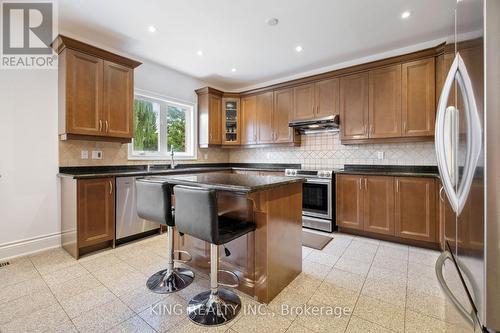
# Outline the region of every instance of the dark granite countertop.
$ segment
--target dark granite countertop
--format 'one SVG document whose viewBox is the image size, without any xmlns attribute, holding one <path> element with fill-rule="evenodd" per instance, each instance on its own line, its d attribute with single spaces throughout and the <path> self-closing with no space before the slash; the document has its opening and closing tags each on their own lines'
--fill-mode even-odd
<svg viewBox="0 0 500 333">
<path fill-rule="evenodd" d="M 149 172 L 146 165 L 133 165 L 111 166 L 92 166 L 70 167 L 60 167 L 58 176 L 63 177 L 69 177 L 77 179 L 89 178 L 112 177 L 141 176 L 158 175 L 181 174 L 203 172 L 212 172 L 228 170 L 270 171 L 283 171 L 287 168 L 300 168 L 299 164 L 275 164 L 253 163 L 208 163 L 204 164 L 178 164 L 175 169 L 170 169 L 169 164 L 151 165 Z"/>
<path fill-rule="evenodd" d="M 386 165 L 351 165 L 347 164 L 341 169 L 335 170 L 335 173 L 340 174 L 361 174 L 378 175 L 393 176 L 416 177 L 432 177 L 439 178 L 439 174 L 437 166 L 408 166 Z"/>
<path fill-rule="evenodd" d="M 146 178 L 152 181 L 166 181 L 174 185 L 179 185 L 196 186 L 223 191 L 242 193 L 247 193 L 259 191 L 281 186 L 296 183 L 306 182 L 304 178 L 290 177 L 246 175 L 223 173 L 201 173 L 199 174 L 162 176 L 151 176 Z"/>
</svg>

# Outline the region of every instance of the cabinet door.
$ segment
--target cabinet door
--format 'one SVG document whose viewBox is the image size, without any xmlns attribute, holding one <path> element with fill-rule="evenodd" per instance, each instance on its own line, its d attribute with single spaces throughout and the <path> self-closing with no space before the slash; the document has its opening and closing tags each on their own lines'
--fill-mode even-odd
<svg viewBox="0 0 500 333">
<path fill-rule="evenodd" d="M 368 72 L 346 76 L 340 79 L 340 112 L 341 134 L 341 139 L 347 140 L 358 139 L 364 139 L 368 138 L 368 74 Z"/>
<path fill-rule="evenodd" d="M 336 182 L 336 187 L 337 205 L 336 209 L 337 213 L 337 225 L 341 227 L 363 230 L 363 192 L 362 188 L 363 184 L 363 177 L 358 175 L 337 175 Z"/>
<path fill-rule="evenodd" d="M 293 88 L 293 120 L 298 120 L 311 119 L 315 117 L 315 107 L 314 100 L 315 96 L 314 91 L 315 83 L 311 83 L 309 84 L 302 85 Z"/>
<path fill-rule="evenodd" d="M 221 123 L 222 115 L 222 97 L 215 95 L 209 95 L 209 144 L 222 144 L 222 132 L 221 127 L 222 127 Z"/>
<path fill-rule="evenodd" d="M 103 71 L 103 60 L 99 58 L 72 50 L 67 49 L 67 62 L 66 93 L 65 93 L 67 112 L 66 117 L 66 133 L 89 135 L 106 135 L 103 131 L 103 122 L 101 117 L 102 99 Z"/>
<path fill-rule="evenodd" d="M 410 62 L 402 65 L 402 116 L 403 136 L 433 136 L 436 113 L 435 106 L 435 58 L 431 58 Z"/>
<path fill-rule="evenodd" d="M 273 118 L 274 142 L 279 143 L 285 143 L 293 141 L 293 129 L 289 127 L 289 124 L 292 112 L 293 98 L 293 93 L 292 89 L 283 89 L 274 91 L 274 101 Z"/>
<path fill-rule="evenodd" d="M 78 192 L 77 216 L 78 240 L 79 248 L 92 245 L 115 239 L 115 207 L 114 178 L 100 178 L 98 179 L 80 179 L 77 184 Z"/>
<path fill-rule="evenodd" d="M 104 61 L 103 66 L 104 66 L 103 77 L 104 86 L 103 95 L 103 114 L 102 118 L 104 122 L 104 130 L 109 137 L 116 137 L 133 138 L 133 69 L 108 61 Z"/>
<path fill-rule="evenodd" d="M 273 115 L 272 117 L 273 109 L 273 92 L 271 91 L 260 94 L 256 96 L 257 123 L 257 143 L 273 143 L 273 129 L 272 125 Z"/>
<path fill-rule="evenodd" d="M 367 231 L 381 234 L 394 235 L 394 221 L 395 217 L 394 202 L 394 177 L 368 176 L 363 179 L 364 185 L 364 230 Z"/>
<path fill-rule="evenodd" d="M 387 67 L 370 71 L 369 76 L 369 138 L 380 138 L 401 137 L 401 65 Z"/>
<path fill-rule="evenodd" d="M 256 96 L 252 96 L 248 97 L 242 98 L 241 103 L 241 145 L 249 144 L 253 144 L 257 143 L 257 139 L 256 122 L 257 118 L 256 105 Z"/>
<path fill-rule="evenodd" d="M 432 242 L 437 242 L 436 205 L 436 191 L 434 179 L 430 178 L 402 177 L 396 178 L 396 212 L 395 235 L 399 237 L 416 240 Z"/>
<path fill-rule="evenodd" d="M 323 80 L 315 83 L 315 102 L 316 108 L 315 113 L 315 117 L 320 118 L 339 114 L 339 94 L 340 78 L 332 78 L 334 79 Z"/>
</svg>

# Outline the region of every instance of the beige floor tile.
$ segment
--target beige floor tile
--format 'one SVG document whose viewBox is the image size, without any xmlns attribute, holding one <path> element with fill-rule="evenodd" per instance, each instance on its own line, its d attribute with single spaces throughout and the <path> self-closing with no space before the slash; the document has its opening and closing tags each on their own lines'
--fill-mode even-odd
<svg viewBox="0 0 500 333">
<path fill-rule="evenodd" d="M 408 276 L 413 276 L 417 277 L 421 276 L 430 279 L 436 279 L 435 267 L 411 262 L 409 262 L 408 265 Z"/>
<path fill-rule="evenodd" d="M 51 329 L 44 332 L 46 333 L 78 333 L 77 329 L 71 321 L 65 321 L 65 322 L 61 324 L 54 328 L 49 328 Z"/>
<path fill-rule="evenodd" d="M 210 285 L 208 280 L 203 278 L 201 278 L 196 275 L 195 274 L 195 278 L 193 282 L 187 287 L 177 292 L 176 294 L 181 297 L 188 302 L 190 300 L 196 295 L 203 292 L 210 290 Z"/>
<path fill-rule="evenodd" d="M 442 290 L 438 281 L 435 277 L 431 279 L 423 276 L 419 276 L 409 275 L 408 280 L 408 289 L 438 297 L 444 298 L 446 297 Z"/>
<path fill-rule="evenodd" d="M 107 333 L 153 333 L 155 332 L 152 327 L 151 327 L 143 320 L 139 316 L 135 316 L 131 318 L 110 329 Z"/>
<path fill-rule="evenodd" d="M 334 267 L 338 269 L 365 276 L 368 272 L 370 268 L 370 264 L 365 262 L 360 262 L 360 261 L 348 258 L 340 258 Z"/>
<path fill-rule="evenodd" d="M 430 295 L 413 290 L 408 290 L 406 304 L 407 309 L 447 322 L 454 324 L 462 324 L 463 319 L 454 307 L 447 299 Z"/>
<path fill-rule="evenodd" d="M 220 333 L 227 332 L 229 328 L 228 324 L 233 322 L 230 322 L 226 325 L 208 327 L 200 326 L 193 322 L 188 318 L 187 318 L 182 321 L 176 326 L 172 329 L 167 332 L 171 333 L 211 333 L 209 332 Z"/>
<path fill-rule="evenodd" d="M 131 308 L 134 312 L 139 313 L 150 307 L 154 304 L 168 297 L 168 294 L 161 294 L 155 293 L 148 289 L 145 283 L 141 287 L 132 290 L 119 297 L 129 308 Z"/>
<path fill-rule="evenodd" d="M 367 278 L 362 289 L 361 294 L 367 296 L 399 306 L 404 308 L 406 300 L 406 284 L 395 283 L 391 280 Z"/>
<path fill-rule="evenodd" d="M 186 308 L 187 304 L 185 300 L 175 294 L 170 294 L 166 298 L 143 311 L 139 315 L 142 319 L 148 323 L 151 327 L 157 331 L 162 332 L 173 329 L 173 328 L 181 323 L 187 317 Z"/>
<path fill-rule="evenodd" d="M 118 298 L 113 294 L 106 288 L 103 286 L 98 286 L 98 287 L 85 291 L 74 296 L 69 298 L 63 299 L 60 303 L 70 318 L 74 318 L 83 313 L 91 310 L 94 308 L 112 301 Z"/>
<path fill-rule="evenodd" d="M 43 275 L 60 270 L 69 266 L 74 265 L 77 261 L 61 248 L 57 248 L 46 251 L 41 252 L 31 256 L 30 255 L 30 259 L 38 271 Z"/>
<path fill-rule="evenodd" d="M 400 260 L 392 258 L 386 258 L 376 257 L 373 261 L 372 266 L 376 267 L 383 268 L 394 271 L 403 272 L 407 272 L 408 262 L 407 260 Z"/>
<path fill-rule="evenodd" d="M 290 288 L 287 288 L 284 290 L 268 304 L 268 308 L 273 312 L 279 315 L 284 316 L 291 320 L 295 319 L 297 314 L 295 311 L 291 311 L 293 308 L 300 307 L 307 303 L 312 295 L 305 295 L 294 290 Z"/>
<path fill-rule="evenodd" d="M 67 281 L 63 283 L 52 286 L 51 289 L 54 294 L 59 301 L 73 297 L 83 292 L 94 289 L 102 285 L 96 278 L 89 273 L 83 275 Z"/>
<path fill-rule="evenodd" d="M 472 332 L 472 328 L 468 327 L 465 325 L 453 325 L 425 315 L 409 310 L 406 311 L 405 332 L 408 333 L 468 333 Z"/>
<path fill-rule="evenodd" d="M 43 278 L 49 287 L 55 287 L 68 281 L 74 279 L 83 275 L 88 275 L 89 273 L 83 266 L 76 262 L 75 264 L 68 266 L 57 271 L 53 272 L 43 275 Z"/>
<path fill-rule="evenodd" d="M 354 316 L 352 316 L 349 322 L 349 324 L 347 328 L 346 333 L 390 333 L 393 332 L 381 326 L 358 317 Z"/>
<path fill-rule="evenodd" d="M 356 239 L 349 244 L 348 250 L 349 249 L 362 251 L 366 253 L 375 254 L 378 248 L 378 244 L 370 242 L 360 241 Z"/>
<path fill-rule="evenodd" d="M 364 276 L 334 268 L 328 273 L 328 274 L 325 278 L 325 282 L 329 283 L 335 286 L 351 290 L 356 292 L 360 291 L 363 285 L 365 278 Z"/>
<path fill-rule="evenodd" d="M 110 329 L 133 316 L 134 314 L 128 307 L 119 300 L 115 300 L 102 305 L 80 315 L 72 320 L 79 332 L 83 333 L 88 332 L 93 333 L 104 332 Z"/>
<path fill-rule="evenodd" d="M 135 256 L 131 258 L 125 262 L 139 271 L 141 271 L 152 266 L 158 267 L 161 269 L 166 267 L 166 259 L 156 254 L 148 252 L 145 256 L 143 252 L 139 252 L 139 255 Z M 156 272 L 157 270 L 153 271 Z"/>
<path fill-rule="evenodd" d="M 23 316 L 16 316 L 14 320 L 4 325 L 0 325 L 0 332 L 4 333 L 33 332 L 57 332 L 60 326 L 66 323 L 71 327 L 69 324 L 69 319 L 59 304 L 53 303 L 52 305 L 36 311 L 26 311 Z M 70 331 L 65 331 L 63 332 L 69 333 Z"/>
<path fill-rule="evenodd" d="M 348 314 L 344 314 L 340 313 L 337 315 L 333 312 L 327 313 L 329 312 L 317 313 L 311 312 L 307 313 L 305 312 L 299 315 L 295 321 L 299 325 L 309 329 L 315 332 L 321 333 L 326 332 L 324 333 L 344 332 L 348 324 L 350 316 L 350 309 Z M 334 310 L 325 310 L 328 309 L 333 309 L 330 307 L 336 307 L 336 305 L 329 304 L 329 305 L 322 303 L 317 303 L 312 300 L 307 304 L 310 306 L 315 306 L 324 311 L 336 311 Z"/>
<path fill-rule="evenodd" d="M 378 245 L 380 244 L 380 240 L 372 238 L 364 237 L 360 236 L 356 236 L 353 240 L 353 242 L 361 242 L 370 244 L 379 246 Z"/>
<path fill-rule="evenodd" d="M 325 253 L 322 252 L 318 250 L 313 250 L 304 260 L 306 261 L 318 263 L 332 268 L 339 259 L 339 257 Z"/>
<path fill-rule="evenodd" d="M 285 332 L 291 324 L 291 320 L 290 320 L 283 316 L 274 313 L 270 311 L 265 315 L 258 314 L 244 313 L 242 315 L 230 328 L 234 330 L 239 333 L 271 332 L 275 333 Z"/>
<path fill-rule="evenodd" d="M 394 243 L 396 242 L 385 241 L 381 240 L 379 244 L 379 246 L 389 247 L 399 249 L 403 249 L 409 251 L 409 246 L 404 244 Z"/>
<path fill-rule="evenodd" d="M 22 258 L 9 261 L 10 265 L 2 268 L 0 271 L 0 279 L 2 286 L 6 287 L 7 286 L 25 281 L 35 279 L 40 277 L 39 273 L 27 257 Z"/>
<path fill-rule="evenodd" d="M 404 323 L 405 317 L 404 308 L 363 295 L 362 294 L 359 298 L 354 311 L 354 315 L 361 318 L 384 327 L 391 330 L 398 332 L 404 331 Z"/>
<path fill-rule="evenodd" d="M 351 259 L 362 262 L 370 264 L 373 260 L 375 255 L 375 252 L 369 252 L 371 251 L 366 252 L 361 248 L 352 248 L 348 247 L 344 252 L 342 256 L 342 258 L 349 260 Z"/>
<path fill-rule="evenodd" d="M 378 249 L 376 256 L 376 257 L 389 258 L 393 258 L 397 260 L 408 260 L 408 248 L 404 248 L 390 247 L 384 245 L 380 245 Z"/>
<path fill-rule="evenodd" d="M 115 265 L 111 267 L 107 267 L 92 273 L 96 278 L 104 284 L 108 283 L 112 283 L 126 276 L 136 275 L 138 274 L 143 275 L 131 266 L 124 262 Z"/>
<path fill-rule="evenodd" d="M 16 319 L 31 313 L 50 306 L 56 304 L 57 302 L 51 292 L 47 289 L 36 293 L 27 295 L 8 302 L 4 303 L 0 306 L 0 325 L 5 324 Z"/>
<path fill-rule="evenodd" d="M 2 284 L 2 288 L 0 288 L 0 305 L 5 303 L 19 298 L 24 296 L 31 295 L 44 291 L 48 291 L 48 287 L 40 276 L 30 280 L 17 283 L 6 287 Z"/>
<path fill-rule="evenodd" d="M 308 247 L 302 246 L 302 257 L 303 259 L 312 252 L 313 249 Z"/>
<path fill-rule="evenodd" d="M 414 251 L 410 251 L 409 254 L 409 262 L 425 265 L 434 267 L 437 260 L 440 254 L 440 252 L 436 251 L 428 252 Z"/>
<path fill-rule="evenodd" d="M 314 277 L 322 281 L 331 269 L 331 266 L 328 266 L 314 262 L 304 260 L 302 266 L 302 272 L 307 275 L 310 276 Z"/>
<path fill-rule="evenodd" d="M 400 272 L 379 267 L 372 266 L 368 274 L 368 278 L 375 279 L 381 279 L 385 280 L 390 281 L 393 283 L 401 285 L 406 285 L 407 281 L 407 273 L 405 272 Z"/>
<path fill-rule="evenodd" d="M 310 297 L 322 283 L 322 280 L 304 273 L 300 273 L 285 289 L 290 289 L 305 296 Z"/>
<path fill-rule="evenodd" d="M 286 333 L 313 333 L 315 332 L 311 330 L 302 326 L 295 321 L 294 321 L 287 330 Z"/>
<path fill-rule="evenodd" d="M 106 254 L 95 256 L 90 256 L 83 258 L 78 262 L 90 272 L 95 272 L 102 269 L 111 267 L 118 264 L 122 262 L 118 257 L 111 253 L 104 253 Z"/>
<path fill-rule="evenodd" d="M 103 283 L 107 288 L 117 296 L 120 297 L 129 293 L 135 289 L 137 289 L 146 284 L 148 277 L 138 273 L 136 274 L 132 274 L 128 276 L 124 276 L 114 281 Z"/>
<path fill-rule="evenodd" d="M 358 297 L 359 293 L 354 291 L 343 288 L 337 287 L 329 283 L 323 282 L 319 287 L 308 302 L 313 303 L 322 303 L 337 307 L 349 308 L 353 310 Z"/>
<path fill-rule="evenodd" d="M 343 244 L 335 243 L 331 242 L 331 243 L 324 247 L 321 251 L 324 253 L 331 255 L 338 256 L 338 257 L 342 256 L 342 255 L 348 247 L 348 244 Z"/>
</svg>

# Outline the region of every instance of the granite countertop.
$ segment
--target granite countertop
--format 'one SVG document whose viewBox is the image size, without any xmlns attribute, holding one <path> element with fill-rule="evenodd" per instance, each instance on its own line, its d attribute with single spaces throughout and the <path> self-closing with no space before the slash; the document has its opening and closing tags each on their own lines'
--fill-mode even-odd
<svg viewBox="0 0 500 333">
<path fill-rule="evenodd" d="M 389 176 L 418 177 L 430 177 L 439 178 L 439 174 L 437 166 L 408 166 L 386 165 L 351 165 L 347 164 L 341 169 L 335 170 L 335 173 L 340 174 L 363 174 Z"/>
<path fill-rule="evenodd" d="M 147 177 L 148 180 L 161 182 L 166 181 L 174 185 L 178 185 L 197 186 L 216 190 L 243 193 L 247 193 L 259 191 L 281 186 L 296 183 L 301 183 L 305 182 L 305 178 L 293 177 L 265 176 L 260 176 L 220 173 L 202 173 L 200 174 L 161 176 L 155 176 Z"/>
<path fill-rule="evenodd" d="M 183 164 L 177 165 L 175 169 L 170 169 L 169 164 L 159 165 L 153 165 L 148 172 L 146 165 L 133 165 L 111 166 L 93 166 L 71 167 L 60 167 L 58 177 L 69 177 L 77 179 L 91 178 L 110 177 L 143 176 L 158 175 L 181 174 L 203 172 L 212 172 L 228 170 L 268 171 L 283 171 L 287 168 L 300 168 L 300 165 L 294 164 L 275 164 L 253 163 L 209 163 L 205 164 Z"/>
</svg>

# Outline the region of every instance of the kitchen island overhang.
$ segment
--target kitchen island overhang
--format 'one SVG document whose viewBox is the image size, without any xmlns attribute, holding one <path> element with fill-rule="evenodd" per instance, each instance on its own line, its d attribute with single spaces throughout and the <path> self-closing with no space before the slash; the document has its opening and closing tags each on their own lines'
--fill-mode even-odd
<svg viewBox="0 0 500 333">
<path fill-rule="evenodd" d="M 242 221 L 249 220 L 256 222 L 256 230 L 225 245 L 232 255 L 226 257 L 222 249 L 220 256 L 220 269 L 233 271 L 238 277 L 240 284 L 238 289 L 264 303 L 268 303 L 282 291 L 302 271 L 302 188 L 303 178 L 242 175 L 219 172 L 172 176 L 153 176 L 146 179 L 162 182 L 167 182 L 173 186 L 178 185 L 195 186 L 217 190 L 219 213 Z M 186 265 L 203 274 L 208 274 L 210 269 L 210 244 L 188 235 L 180 236 L 176 231 L 174 238 L 174 249 L 188 251 L 193 259 Z M 220 280 L 227 280 L 225 275 L 221 275 Z"/>
</svg>

